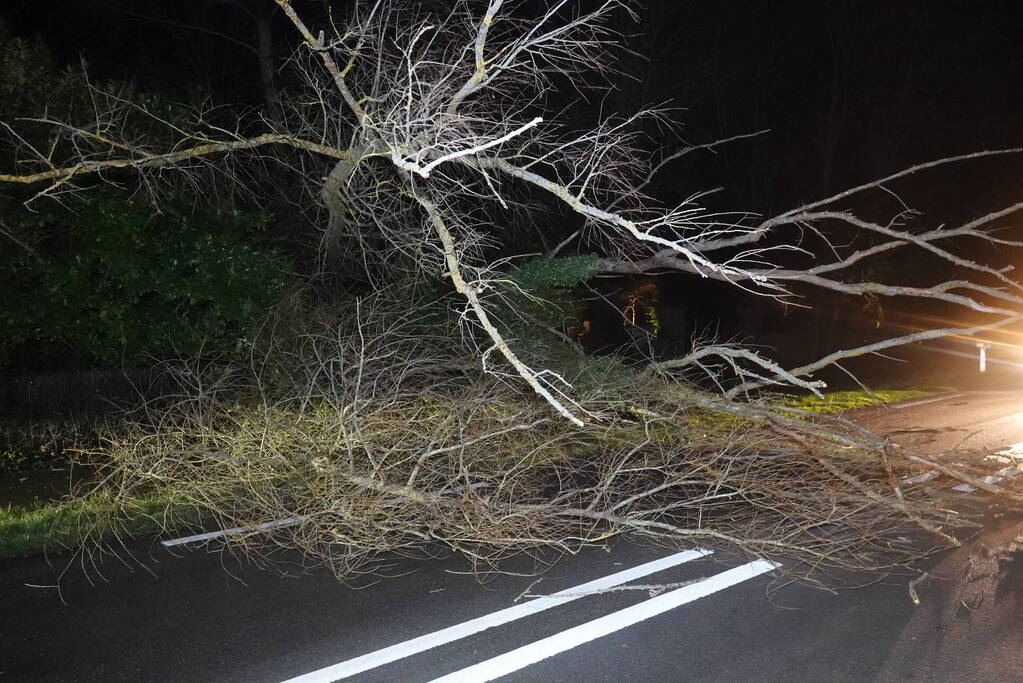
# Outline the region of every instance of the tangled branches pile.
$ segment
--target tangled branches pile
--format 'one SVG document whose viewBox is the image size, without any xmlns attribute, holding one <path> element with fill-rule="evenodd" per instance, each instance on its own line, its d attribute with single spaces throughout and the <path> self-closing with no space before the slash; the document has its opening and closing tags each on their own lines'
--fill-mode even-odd
<svg viewBox="0 0 1023 683">
<path fill-rule="evenodd" d="M 312 333 L 308 314 L 298 337 L 270 334 L 256 376 L 244 368 L 215 367 L 181 373 L 184 389 L 177 401 L 149 413 L 134 432 L 113 437 L 101 454 L 115 465 L 103 488 L 116 500 L 168 500 L 159 517 L 172 527 L 179 511 L 207 510 L 203 524 L 234 530 L 225 538 L 258 556 L 282 548 L 296 549 L 346 580 L 377 571 L 395 554 L 426 556 L 450 549 L 467 557 L 482 571 L 500 569 L 500 560 L 522 551 L 548 550 L 568 554 L 623 534 L 672 546 L 727 544 L 754 555 L 789 559 L 792 571 L 810 576 L 823 569 L 885 569 L 911 561 L 923 548 L 906 540 L 910 525 L 930 531 L 938 545 L 955 542 L 941 529 L 951 521 L 913 486 L 892 484 L 910 463 L 886 454 L 862 434 L 798 419 L 790 413 L 749 404 L 741 417 L 709 410 L 706 396 L 671 383 L 649 382 L 611 358 L 598 363 L 581 357 L 572 379 L 587 394 L 586 410 L 600 420 L 585 431 L 551 415 L 526 392 L 478 370 L 469 347 L 453 347 L 437 319 L 423 326 L 422 318 L 445 313 L 443 300 L 403 315 L 397 303 L 379 297 L 323 318 Z"/>
</svg>

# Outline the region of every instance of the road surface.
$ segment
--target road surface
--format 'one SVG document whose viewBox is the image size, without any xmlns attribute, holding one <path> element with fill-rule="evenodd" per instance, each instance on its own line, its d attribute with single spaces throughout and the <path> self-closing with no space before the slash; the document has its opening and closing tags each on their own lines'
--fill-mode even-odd
<svg viewBox="0 0 1023 683">
<path fill-rule="evenodd" d="M 859 423 L 879 433 L 887 434 L 894 440 L 931 453 L 946 449 L 985 450 L 1008 448 L 1023 441 L 1023 391 L 989 390 L 947 394 L 898 404 L 887 408 L 875 408 L 857 411 L 852 416 Z"/>
<path fill-rule="evenodd" d="M 702 557 L 620 543 L 609 552 L 594 550 L 561 561 L 534 586 L 533 565 L 521 561 L 522 576 L 502 576 L 484 584 L 465 574 L 466 565 L 458 559 L 395 561 L 392 578 L 372 586 L 344 587 L 325 572 L 294 570 L 289 578 L 257 569 L 227 554 L 153 546 L 136 548 L 152 571 L 110 560 L 100 567 L 72 568 L 62 577 L 40 557 L 0 563 L 0 681 L 328 681 L 349 673 L 352 681 L 502 680 L 531 681 L 1023 681 L 1023 563 L 1012 561 L 1023 538 L 1023 525 L 1011 515 L 993 516 L 991 528 L 958 550 L 935 559 L 917 588 L 919 608 L 909 599 L 908 577 L 894 577 L 864 588 L 832 594 L 801 585 L 775 586 L 770 566 L 720 551 Z M 982 428 L 973 446 L 1009 446 L 1023 441 L 1023 421 L 1016 419 L 1023 393 L 982 393 L 859 416 L 897 439 L 928 440 L 938 448 Z M 616 587 L 667 583 L 679 586 L 652 596 L 648 590 L 607 590 Z"/>
</svg>

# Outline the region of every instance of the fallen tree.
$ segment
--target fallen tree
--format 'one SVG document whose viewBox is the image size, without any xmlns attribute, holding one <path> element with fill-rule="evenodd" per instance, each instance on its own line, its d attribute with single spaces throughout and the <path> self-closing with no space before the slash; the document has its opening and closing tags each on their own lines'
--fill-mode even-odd
<svg viewBox="0 0 1023 683">
<path fill-rule="evenodd" d="M 192 130 L 168 123 L 164 147 L 133 137 L 125 122 L 138 115 L 160 123 L 156 115 L 114 96 L 98 97 L 95 121 L 36 120 L 54 131 L 46 152 L 21 143 L 18 168 L 0 181 L 40 187 L 31 201 L 66 197 L 94 180 L 113 181 L 132 171 L 157 200 L 167 183 L 238 188 L 272 162 L 292 172 L 295 207 L 322 229 L 325 264 L 357 271 L 374 290 L 327 313 L 294 308 L 266 326 L 246 377 L 223 370 L 212 386 L 206 373 L 185 373 L 191 387 L 171 408 L 146 415 L 139 432 L 113 440 L 103 454 L 117 465 L 108 482 L 125 499 L 155 487 L 178 502 L 213 511 L 225 526 L 254 529 L 232 538 L 300 548 L 350 577 L 383 552 L 424 551 L 443 544 L 487 563 L 509 552 L 544 546 L 569 551 L 627 532 L 676 543 L 727 541 L 753 553 L 797 556 L 807 567 L 882 568 L 906 562 L 921 550 L 899 540 L 907 523 L 922 527 L 941 544 L 951 543 L 949 514 L 897 479 L 909 464 L 885 440 L 837 421 L 802 418 L 772 405 L 763 388 L 792 387 L 818 393 L 825 387 L 813 373 L 845 359 L 927 339 L 1011 325 L 1023 319 L 1023 287 L 1002 268 L 965 258 L 951 245 L 967 239 L 1020 248 L 992 231 L 1023 206 L 1017 203 L 957 226 L 918 230 L 904 226 L 902 212 L 884 224 L 860 218 L 843 203 L 868 190 L 890 191 L 900 179 L 947 165 L 1023 151 L 1011 149 L 977 152 L 921 164 L 764 219 L 705 211 L 699 193 L 668 207 L 647 194 L 655 176 L 690 152 L 733 140 L 669 149 L 643 131 L 648 122 L 671 132 L 670 111 L 655 108 L 604 117 L 580 132 L 548 119 L 552 90 L 586 90 L 616 75 L 614 17 L 632 12 L 628 2 L 609 0 L 582 12 L 569 2 L 552 2 L 536 15 L 498 0 L 437 15 L 397 1 L 359 2 L 345 21 L 313 28 L 287 0 L 275 0 L 301 43 L 286 67 L 274 116 L 228 130 L 199 115 Z M 983 323 L 927 329 L 831 353 L 799 367 L 784 367 L 761 350 L 711 341 L 676 359 L 653 361 L 643 374 L 611 359 L 580 358 L 543 293 L 603 274 L 632 274 L 676 270 L 728 283 L 750 294 L 799 304 L 797 286 L 850 295 L 935 301 L 984 317 Z M 601 253 L 561 257 L 574 234 L 541 260 L 514 266 L 506 227 L 539 206 L 555 206 L 579 217 L 586 246 Z M 873 257 L 918 249 L 963 276 L 919 286 L 846 277 Z M 691 369 L 738 378 L 718 395 L 695 389 L 678 375 Z M 849 228 L 874 236 L 869 245 L 833 236 Z M 449 283 L 446 294 L 435 289 L 438 275 Z M 283 518 L 297 523 L 253 528 Z M 941 465 L 966 480 L 978 477 Z"/>
</svg>

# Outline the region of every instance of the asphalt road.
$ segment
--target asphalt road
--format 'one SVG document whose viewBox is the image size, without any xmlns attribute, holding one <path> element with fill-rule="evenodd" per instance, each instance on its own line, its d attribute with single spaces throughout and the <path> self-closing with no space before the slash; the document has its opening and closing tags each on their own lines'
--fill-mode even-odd
<svg viewBox="0 0 1023 683">
<path fill-rule="evenodd" d="M 1023 391 L 999 390 L 980 390 L 933 397 L 882 408 L 857 411 L 853 416 L 858 422 L 879 433 L 890 435 L 893 440 L 910 445 L 931 453 L 947 449 L 984 450 L 1004 448 L 1017 444 L 1023 449 Z"/>
<path fill-rule="evenodd" d="M 562 560 L 534 586 L 534 564 L 521 560 L 521 576 L 502 576 L 481 585 L 458 558 L 395 561 L 392 578 L 370 586 L 344 587 L 325 572 L 294 569 L 292 577 L 261 570 L 229 555 L 198 550 L 171 552 L 159 546 L 135 548 L 152 573 L 130 562 L 71 568 L 60 577 L 66 559 L 31 558 L 0 563 L 0 681 L 283 681 L 306 675 L 305 681 L 332 681 L 343 662 L 356 681 L 485 680 L 496 672 L 511 681 L 1021 681 L 1023 671 L 1023 562 L 1014 562 L 1016 545 L 1023 543 L 1023 524 L 1011 515 L 991 516 L 992 527 L 953 553 L 934 559 L 926 579 L 916 584 L 920 607 L 910 600 L 906 576 L 835 594 L 800 585 L 779 586 L 764 566 L 723 552 L 682 562 L 670 551 L 620 543 L 609 552 L 595 550 Z M 945 401 L 859 415 L 865 422 L 900 439 L 931 439 L 932 449 L 983 426 L 976 443 L 1004 447 L 1023 441 L 1023 421 L 1015 418 L 1023 393 L 977 393 Z M 662 564 L 625 578 L 626 585 L 694 582 L 652 596 L 647 590 L 596 591 L 580 585 L 654 562 Z M 528 590 L 531 595 L 569 594 L 551 599 L 515 600 Z M 483 630 L 478 619 L 489 615 L 491 627 Z"/>
</svg>

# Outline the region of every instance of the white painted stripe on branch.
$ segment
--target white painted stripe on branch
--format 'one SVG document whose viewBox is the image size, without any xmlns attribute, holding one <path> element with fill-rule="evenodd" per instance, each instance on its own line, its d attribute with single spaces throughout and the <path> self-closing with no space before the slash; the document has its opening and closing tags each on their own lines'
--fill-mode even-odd
<svg viewBox="0 0 1023 683">
<path fill-rule="evenodd" d="M 679 588 L 659 596 L 599 618 L 437 679 L 432 683 L 479 683 L 493 680 L 583 644 L 669 611 L 682 605 L 722 590 L 770 571 L 777 568 L 778 564 L 764 560 L 756 560 L 745 565 L 726 571 L 694 584 Z"/>
<path fill-rule="evenodd" d="M 895 404 L 890 407 L 893 409 L 902 409 L 940 402 L 956 398 L 960 398 L 966 395 L 962 393 L 956 393 L 942 396 Z"/>
<path fill-rule="evenodd" d="M 1017 476 L 1020 472 L 1017 468 L 1008 468 L 999 471 L 997 474 L 985 476 L 980 480 L 986 484 L 996 484 L 1006 479 Z M 966 493 L 972 493 L 977 489 L 966 482 L 953 487 L 953 490 Z"/>
<path fill-rule="evenodd" d="M 475 634 L 567 603 L 579 598 L 585 593 L 611 588 L 712 554 L 712 550 L 698 549 L 678 553 L 575 586 L 543 598 L 536 599 L 406 641 L 315 671 L 290 679 L 284 683 L 330 683 Z"/>
<path fill-rule="evenodd" d="M 169 547 L 188 543 L 205 541 L 223 536 L 228 536 L 251 532 L 291 526 L 305 521 L 306 517 L 302 515 L 294 515 L 290 517 L 259 524 L 212 531 L 172 540 L 162 541 L 162 545 Z M 480 488 L 489 485 L 483 482 L 441 490 L 434 495 L 442 495 Z"/>
<path fill-rule="evenodd" d="M 1016 467 L 1007 467 L 1000 470 L 993 475 L 987 475 L 980 480 L 988 484 L 995 484 L 1008 478 L 1012 478 L 1022 473 L 1023 471 Z M 940 476 L 939 472 L 932 470 L 919 475 L 908 477 L 903 477 L 902 481 L 905 483 L 922 483 L 931 480 Z M 974 487 L 966 483 L 962 483 L 952 487 L 952 490 L 961 492 L 970 493 L 976 491 Z"/>
<path fill-rule="evenodd" d="M 162 545 L 169 547 L 190 543 L 209 540 L 223 536 L 227 536 L 290 526 L 300 523 L 305 520 L 304 516 L 297 515 L 287 518 L 263 523 L 256 525 L 238 527 L 213 531 L 176 539 L 161 541 Z"/>
<path fill-rule="evenodd" d="M 930 470 L 921 474 L 909 476 L 904 476 L 901 481 L 908 484 L 923 483 L 939 477 L 940 473 L 934 470 Z"/>
</svg>

